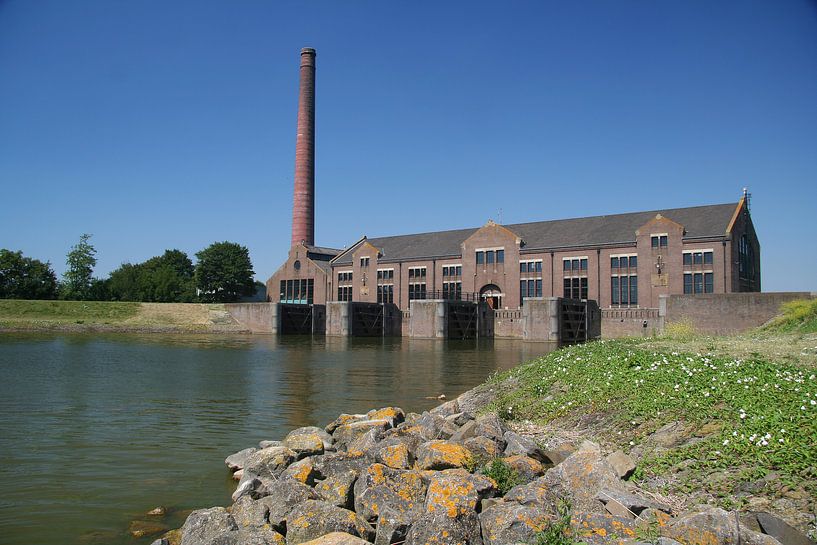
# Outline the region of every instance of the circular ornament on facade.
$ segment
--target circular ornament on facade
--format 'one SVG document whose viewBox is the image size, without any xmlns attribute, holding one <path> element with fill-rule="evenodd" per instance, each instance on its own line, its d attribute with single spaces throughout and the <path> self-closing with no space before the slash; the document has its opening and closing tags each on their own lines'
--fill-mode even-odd
<svg viewBox="0 0 817 545">
<path fill-rule="evenodd" d="M 293 266 L 295 270 L 300 270 L 301 264 L 299 260 L 295 260 L 297 261 L 294 261 Z"/>
</svg>

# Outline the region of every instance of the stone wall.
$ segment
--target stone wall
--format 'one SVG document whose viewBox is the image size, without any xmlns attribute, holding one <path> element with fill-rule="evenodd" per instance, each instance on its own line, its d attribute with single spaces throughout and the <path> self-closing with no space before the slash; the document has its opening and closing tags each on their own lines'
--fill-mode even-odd
<svg viewBox="0 0 817 545">
<path fill-rule="evenodd" d="M 762 325 L 778 314 L 781 304 L 792 300 L 814 298 L 817 294 L 806 292 L 773 292 L 769 293 L 740 293 L 661 296 L 659 314 L 665 328 L 672 324 L 688 324 L 700 333 L 711 334 L 726 334 L 742 332 Z"/>
<path fill-rule="evenodd" d="M 515 310 L 499 310 L 493 311 L 494 318 L 493 323 L 493 336 L 496 338 L 514 338 L 518 339 L 523 337 L 524 331 L 524 323 L 521 309 Z"/>
<path fill-rule="evenodd" d="M 641 308 L 625 309 L 608 308 L 601 310 L 601 338 L 614 338 L 640 336 L 651 336 L 657 334 L 661 331 L 661 326 L 658 309 Z"/>
</svg>

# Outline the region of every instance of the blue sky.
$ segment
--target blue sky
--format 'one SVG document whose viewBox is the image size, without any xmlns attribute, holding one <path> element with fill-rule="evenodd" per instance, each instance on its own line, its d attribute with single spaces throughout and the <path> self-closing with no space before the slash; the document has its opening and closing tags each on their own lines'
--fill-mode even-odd
<svg viewBox="0 0 817 545">
<path fill-rule="evenodd" d="M 745 185 L 753 193 L 752 212 L 761 242 L 764 291 L 817 290 L 817 5 L 808 0 L 701 2 L 606 1 L 562 2 L 262 2 L 74 0 L 0 0 L 0 245 L 52 263 L 61 274 L 68 249 L 87 231 L 98 251 L 97 276 L 104 276 L 124 262 L 139 262 L 173 247 L 193 254 L 215 241 L 231 240 L 249 247 L 258 279 L 265 280 L 284 259 L 289 246 L 300 47 L 317 48 L 316 240 L 321 245 L 342 247 L 364 235 L 373 236 L 477 226 L 492 218 L 510 223 L 736 201 Z"/>
</svg>

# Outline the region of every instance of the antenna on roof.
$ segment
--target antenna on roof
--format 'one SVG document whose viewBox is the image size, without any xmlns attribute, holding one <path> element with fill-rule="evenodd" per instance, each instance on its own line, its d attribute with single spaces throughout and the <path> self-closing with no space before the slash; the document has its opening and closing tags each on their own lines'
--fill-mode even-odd
<svg viewBox="0 0 817 545">
<path fill-rule="evenodd" d="M 748 188 L 744 186 L 743 191 L 743 197 L 745 201 L 747 211 L 750 211 L 751 193 L 748 192 Z"/>
</svg>

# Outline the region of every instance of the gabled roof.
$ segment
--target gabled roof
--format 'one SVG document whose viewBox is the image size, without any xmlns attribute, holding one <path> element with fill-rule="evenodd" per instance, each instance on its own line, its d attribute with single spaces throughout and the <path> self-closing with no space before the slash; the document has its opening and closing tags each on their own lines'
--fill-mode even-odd
<svg viewBox="0 0 817 545">
<path fill-rule="evenodd" d="M 736 209 L 741 203 L 721 204 L 559 220 L 503 225 L 523 239 L 523 250 L 541 249 L 545 250 L 589 246 L 593 247 L 618 244 L 635 243 L 635 231 L 658 214 L 684 226 L 686 230 L 685 238 L 722 237 L 726 234 Z M 460 255 L 462 243 L 479 228 L 465 229 L 363 239 L 348 249 L 351 250 L 364 239 L 383 253 L 381 261 L 396 261 Z M 350 264 L 352 251 L 347 251 L 333 260 L 333 264 Z"/>
<path fill-rule="evenodd" d="M 308 251 L 313 253 L 332 256 L 334 257 L 342 252 L 342 250 L 338 249 L 317 246 L 305 245 Z"/>
</svg>

